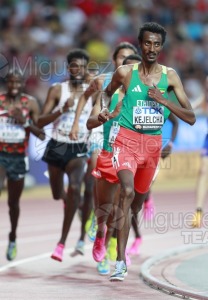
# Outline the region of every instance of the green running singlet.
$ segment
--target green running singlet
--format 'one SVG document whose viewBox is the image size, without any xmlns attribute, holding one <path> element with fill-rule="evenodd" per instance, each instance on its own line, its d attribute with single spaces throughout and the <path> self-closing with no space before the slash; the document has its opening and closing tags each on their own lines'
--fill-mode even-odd
<svg viewBox="0 0 208 300">
<path fill-rule="evenodd" d="M 144 84 L 141 80 L 139 76 L 138 67 L 139 64 L 134 64 L 131 77 L 130 83 L 126 94 L 123 99 L 123 103 L 120 115 L 119 125 L 125 128 L 132 130 L 136 132 L 142 133 L 150 135 L 161 135 L 161 130 L 170 113 L 170 111 L 164 106 L 158 103 L 148 96 L 148 91 L 150 87 Z M 162 65 L 162 74 L 159 82 L 156 87 L 162 92 L 164 98 L 168 99 L 168 92 L 167 67 Z"/>
</svg>

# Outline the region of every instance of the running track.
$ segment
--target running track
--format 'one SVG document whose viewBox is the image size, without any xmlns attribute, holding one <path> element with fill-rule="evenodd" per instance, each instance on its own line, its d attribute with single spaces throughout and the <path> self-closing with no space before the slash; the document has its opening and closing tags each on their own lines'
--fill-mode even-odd
<svg viewBox="0 0 208 300">
<path fill-rule="evenodd" d="M 96 269 L 96 264 L 93 260 L 91 254 L 92 244 L 86 239 L 86 252 L 84 256 L 69 257 L 79 237 L 80 223 L 78 216 L 76 215 L 67 240 L 66 249 L 63 262 L 59 263 L 50 259 L 51 253 L 59 238 L 62 220 L 63 206 L 61 202 L 52 200 L 48 187 L 40 187 L 35 189 L 26 190 L 22 198 L 21 207 L 21 214 L 18 232 L 18 255 L 14 262 L 8 262 L 5 257 L 9 227 L 7 206 L 5 193 L 1 196 L 0 206 L 0 299 L 42 300 L 83 299 L 87 300 L 135 299 L 149 300 L 174 299 L 173 296 L 152 288 L 145 284 L 139 274 L 141 265 L 150 258 L 177 247 L 200 243 L 204 244 L 208 238 L 203 235 L 204 229 L 191 230 L 188 222 L 184 224 L 184 216 L 194 211 L 194 190 L 184 191 L 179 191 L 175 189 L 171 191 L 154 191 L 156 210 L 156 217 L 155 222 L 142 224 L 141 229 L 143 236 L 143 242 L 140 256 L 132 257 L 132 264 L 128 269 L 129 274 L 123 283 L 112 283 L 108 281 L 108 276 L 98 276 Z M 173 284 L 185 285 L 177 278 L 172 268 L 168 269 L 168 265 L 166 262 L 165 274 L 167 278 L 173 280 Z M 154 275 L 160 277 L 164 268 L 154 268 Z M 129 243 L 133 238 L 133 233 L 131 232 Z"/>
</svg>

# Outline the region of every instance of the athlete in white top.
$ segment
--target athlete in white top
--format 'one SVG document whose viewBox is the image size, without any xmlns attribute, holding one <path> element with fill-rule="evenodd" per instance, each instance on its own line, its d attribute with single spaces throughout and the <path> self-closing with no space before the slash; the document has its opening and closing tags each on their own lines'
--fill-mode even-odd
<svg viewBox="0 0 208 300">
<path fill-rule="evenodd" d="M 49 89 L 46 101 L 44 105 L 43 110 L 38 122 L 38 126 L 42 127 L 52 122 L 52 137 L 49 141 L 42 159 L 48 164 L 49 179 L 54 200 L 63 199 L 65 208 L 64 211 L 64 217 L 61 237 L 51 257 L 56 260 L 62 261 L 63 251 L 66 239 L 72 223 L 74 215 L 80 203 L 80 190 L 84 175 L 87 156 L 87 143 L 90 132 L 86 128 L 86 121 L 90 113 L 92 106 L 92 101 L 89 101 L 89 105 L 83 110 L 79 123 L 80 129 L 80 133 L 76 141 L 70 140 L 69 135 L 74 119 L 76 109 L 79 97 L 87 87 L 87 66 L 89 59 L 87 52 L 81 49 L 75 49 L 67 55 L 68 70 L 70 76 L 69 80 L 60 84 L 55 84 Z M 85 233 L 83 229 L 76 248 L 83 254 L 84 238 Z M 64 179 L 65 172 L 68 177 L 68 187 L 66 192 L 64 189 Z"/>
</svg>

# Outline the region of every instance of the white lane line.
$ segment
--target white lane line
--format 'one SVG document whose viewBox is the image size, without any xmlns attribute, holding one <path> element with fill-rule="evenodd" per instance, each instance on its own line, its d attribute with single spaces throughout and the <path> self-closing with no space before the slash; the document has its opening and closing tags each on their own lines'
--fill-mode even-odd
<svg viewBox="0 0 208 300">
<path fill-rule="evenodd" d="M 33 237 L 21 238 L 18 239 L 18 244 L 30 244 L 34 242 L 38 242 L 53 241 L 57 239 L 57 234 L 48 234 L 46 235 Z M 143 238 L 144 242 L 146 240 L 151 240 L 153 237 L 154 235 L 154 239 L 160 239 L 162 234 L 162 238 L 163 236 L 163 234 L 153 233 L 155 234 L 145 235 Z M 0 247 L 3 247 L 7 246 L 8 242 L 8 239 L 6 239 L 1 241 L 0 242 Z M 168 237 L 174 236 L 178 236 L 179 231 L 175 232 L 172 232 L 168 234 Z M 129 237 L 129 242 L 131 242 L 131 238 L 133 241 L 133 237 L 131 237 L 130 239 Z"/>
<path fill-rule="evenodd" d="M 28 263 L 29 263 L 40 260 L 45 258 L 49 258 L 50 257 L 52 252 L 47 252 L 49 253 L 45 253 L 38 255 L 37 255 L 27 258 L 15 261 L 16 262 L 11 262 L 7 264 L 4 266 L 0 267 L 0 273 L 6 271 L 11 268 Z M 149 234 L 151 235 L 146 235 L 144 238 L 144 240 L 164 238 L 164 235 L 162 234 L 161 233 L 158 237 L 158 234 Z M 168 234 L 165 234 L 166 239 L 168 237 L 178 236 L 179 232 L 178 231 L 176 232 L 172 232 Z M 66 254 L 70 254 L 73 250 L 74 252 L 74 246 L 73 248 L 71 247 L 72 248 L 67 248 L 65 251 Z M 91 248 L 92 248 L 93 243 L 92 243 L 85 245 L 85 249 L 87 250 Z M 130 241 L 131 243 L 131 238 Z M 133 241 L 133 238 L 132 239 Z"/>
<path fill-rule="evenodd" d="M 20 260 L 13 262 L 10 263 L 2 267 L 0 267 L 0 272 L 2 272 L 8 270 L 10 268 L 14 267 L 27 263 L 33 262 L 50 256 L 51 254 L 51 252 L 47 252 L 49 253 L 45 253 L 40 255 L 35 256 Z"/>
<path fill-rule="evenodd" d="M 45 258 L 49 258 L 51 256 L 52 252 L 47 252 L 49 253 L 46 253 L 34 256 L 24 259 L 19 260 L 14 262 L 9 263 L 4 266 L 0 267 L 0 273 L 5 271 L 11 268 L 28 263 L 34 262 Z M 72 248 L 67 248 L 65 251 L 66 254 L 70 254 L 73 250 L 74 252 L 74 246 L 73 248 L 71 247 Z M 91 248 L 93 244 L 89 244 L 85 246 L 85 250 L 86 248 L 87 250 Z"/>
</svg>

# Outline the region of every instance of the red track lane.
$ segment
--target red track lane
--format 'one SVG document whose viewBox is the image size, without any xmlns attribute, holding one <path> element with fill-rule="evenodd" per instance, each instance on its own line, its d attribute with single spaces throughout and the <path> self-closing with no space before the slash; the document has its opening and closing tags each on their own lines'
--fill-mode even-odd
<svg viewBox="0 0 208 300">
<path fill-rule="evenodd" d="M 76 214 L 67 240 L 66 249 L 63 262 L 61 263 L 51 260 L 50 255 L 60 236 L 63 210 L 63 205 L 61 201 L 53 201 L 48 188 L 39 187 L 24 192 L 21 203 L 21 213 L 18 231 L 18 254 L 16 259 L 12 262 L 8 262 L 5 257 L 9 228 L 8 211 L 5 192 L 1 198 L 0 207 L 0 279 L 0 299 L 42 300 L 61 299 L 83 299 L 88 300 L 99 299 L 140 299 L 145 300 L 174 299 L 174 297 L 153 289 L 146 285 L 139 276 L 140 266 L 146 259 L 163 252 L 169 249 L 185 245 L 184 232 L 192 230 L 183 222 L 187 212 L 192 213 L 194 210 L 194 191 L 184 192 L 154 192 L 154 196 L 156 208 L 156 215 L 155 222 L 141 224 L 141 229 L 143 236 L 143 242 L 140 255 L 132 258 L 132 264 L 128 269 L 129 274 L 126 278 L 124 282 L 114 283 L 108 281 L 108 276 L 101 276 L 97 274 L 96 267 L 96 263 L 93 261 L 91 253 L 92 245 L 86 237 L 86 252 L 84 256 L 77 256 L 73 258 L 69 255 L 72 251 L 78 239 L 80 230 L 80 222 Z M 129 243 L 133 240 L 133 232 L 131 232 Z M 113 262 L 111 270 L 113 270 L 114 263 Z"/>
</svg>

